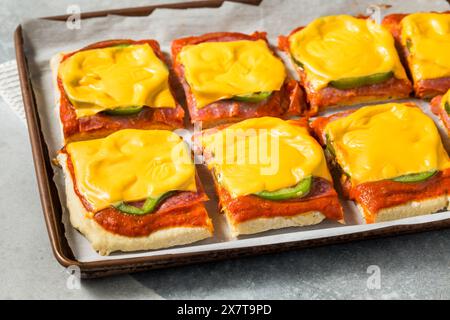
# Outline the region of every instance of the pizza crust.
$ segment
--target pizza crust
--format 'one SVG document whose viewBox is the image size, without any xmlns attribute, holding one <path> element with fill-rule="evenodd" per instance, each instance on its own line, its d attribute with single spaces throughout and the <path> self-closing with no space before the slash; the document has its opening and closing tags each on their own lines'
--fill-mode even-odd
<svg viewBox="0 0 450 320">
<path fill-rule="evenodd" d="M 238 223 L 234 222 L 232 217 L 226 209 L 224 209 L 225 215 L 231 232 L 231 236 L 236 237 L 245 234 L 252 234 L 262 232 L 273 229 L 277 229 L 289 227 L 297 227 L 313 225 L 317 224 L 323 221 L 325 217 L 320 211 L 310 211 L 291 216 L 266 217 L 253 219 Z"/>
<path fill-rule="evenodd" d="M 57 116 L 59 124 L 61 137 L 63 137 L 64 141 L 67 142 L 65 136 L 64 137 L 63 125 L 60 116 L 59 111 L 60 113 L 60 107 L 61 93 L 59 89 L 57 81 L 58 73 L 59 66 L 64 55 L 63 53 L 59 53 L 55 55 L 50 59 L 50 66 L 52 74 L 52 78 L 54 93 L 54 97 L 55 101 L 56 109 L 58 113 Z"/>
<path fill-rule="evenodd" d="M 382 222 L 395 220 L 424 215 L 432 214 L 449 207 L 449 197 L 445 195 L 433 198 L 417 201 L 411 201 L 404 204 L 392 207 L 379 210 L 375 215 L 375 222 Z M 364 209 L 360 204 L 356 204 L 360 213 L 366 222 Z"/>
<path fill-rule="evenodd" d="M 67 166 L 67 155 L 61 152 L 57 158 L 64 171 L 66 196 L 70 219 L 72 226 L 82 233 L 89 241 L 94 249 L 101 255 L 108 255 L 112 252 L 117 251 L 125 251 L 151 250 L 187 244 L 195 242 L 211 237 L 213 228 L 210 220 L 208 220 L 208 226 L 202 227 L 178 227 L 168 228 L 156 231 L 145 237 L 128 237 L 112 233 L 106 230 L 93 219 L 89 217 L 90 213 L 85 208 L 74 190 L 72 178 Z"/>
</svg>

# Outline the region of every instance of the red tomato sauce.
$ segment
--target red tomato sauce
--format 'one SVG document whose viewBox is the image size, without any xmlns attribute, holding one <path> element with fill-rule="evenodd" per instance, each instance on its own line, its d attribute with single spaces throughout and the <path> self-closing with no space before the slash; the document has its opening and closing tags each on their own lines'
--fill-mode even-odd
<svg viewBox="0 0 450 320">
<path fill-rule="evenodd" d="M 347 191 L 351 199 L 362 205 L 365 210 L 367 223 L 375 222 L 375 215 L 379 210 L 404 204 L 413 201 L 418 201 L 438 197 L 447 194 L 450 190 L 450 170 L 445 170 L 438 173 L 425 181 L 412 183 L 405 183 L 388 180 L 384 180 L 380 181 L 363 183 L 353 187 Z"/>
<path fill-rule="evenodd" d="M 238 223 L 257 218 L 284 217 L 292 216 L 311 211 L 319 211 L 329 219 L 338 220 L 343 219 L 343 211 L 338 199 L 337 193 L 333 188 L 331 182 L 324 179 L 315 177 L 313 180 L 313 185 L 309 194 L 305 198 L 275 201 L 264 199 L 260 197 L 252 195 L 241 196 L 233 198 L 226 189 L 216 184 L 217 193 L 219 194 L 219 200 L 221 207 L 226 207 L 227 212 L 231 215 L 234 221 Z"/>
</svg>

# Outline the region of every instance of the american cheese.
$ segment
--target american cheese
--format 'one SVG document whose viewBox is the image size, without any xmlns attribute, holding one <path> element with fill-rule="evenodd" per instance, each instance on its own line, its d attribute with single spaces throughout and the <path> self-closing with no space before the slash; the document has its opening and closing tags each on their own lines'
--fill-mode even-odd
<svg viewBox="0 0 450 320">
<path fill-rule="evenodd" d="M 196 100 L 197 108 L 201 108 L 211 103 L 224 99 L 231 98 L 237 95 L 280 90 L 286 76 L 285 68 L 281 60 L 274 55 L 264 40 L 251 41 L 243 40 L 241 41 L 219 42 L 208 42 L 185 46 L 179 54 L 179 59 L 184 68 L 185 78 Z"/>
<path fill-rule="evenodd" d="M 208 163 L 209 167 L 214 169 L 220 183 L 233 197 L 264 191 L 274 191 L 295 185 L 301 180 L 310 176 L 320 177 L 332 181 L 329 173 L 321 146 L 310 136 L 306 128 L 300 127 L 283 120 L 271 117 L 264 117 L 246 120 L 230 126 L 218 132 L 204 137 L 202 143 L 207 153 L 215 155 Z"/>
<path fill-rule="evenodd" d="M 66 94 L 74 107 L 78 118 L 93 115 L 102 111 L 119 107 L 146 106 L 157 108 L 164 107 L 175 107 L 175 102 L 169 87 L 169 72 L 164 62 L 159 59 L 148 43 L 139 45 L 119 46 L 79 51 L 62 62 L 59 68 L 59 74 Z"/>
<path fill-rule="evenodd" d="M 395 178 L 403 175 L 423 172 L 433 170 L 442 170 L 450 167 L 449 158 L 444 148 L 437 128 L 433 120 L 416 107 L 411 107 L 397 103 L 389 103 L 380 105 L 363 107 L 347 116 L 330 122 L 325 128 L 325 133 L 331 141 L 337 160 L 343 171 L 350 175 L 352 184 L 356 185 L 361 183 Z"/>
<path fill-rule="evenodd" d="M 405 79 L 406 75 L 396 51 L 392 35 L 383 27 L 369 19 L 360 19 L 346 15 L 337 15 L 318 18 L 305 27 L 289 37 L 290 52 L 294 59 L 301 63 L 306 73 L 307 80 L 316 91 L 325 87 L 332 81 L 347 78 L 355 78 L 368 76 L 379 73 L 393 72 L 395 77 L 399 79 Z"/>
<path fill-rule="evenodd" d="M 118 131 L 103 139 L 75 142 L 68 144 L 67 151 L 73 164 L 76 183 L 79 191 L 92 206 L 95 212 L 105 208 L 119 201 L 137 201 L 152 197 L 157 197 L 169 191 L 175 190 L 186 191 L 196 191 L 195 176 L 195 168 L 189 150 L 181 138 L 173 132 L 164 130 L 145 130 L 128 129 Z"/>
<path fill-rule="evenodd" d="M 450 76 L 450 14 L 428 13 L 416 13 L 405 16 L 401 22 L 401 27 L 402 31 L 401 36 L 402 45 L 409 48 L 408 60 L 414 81 L 418 81 L 426 79 L 432 79 Z"/>
</svg>

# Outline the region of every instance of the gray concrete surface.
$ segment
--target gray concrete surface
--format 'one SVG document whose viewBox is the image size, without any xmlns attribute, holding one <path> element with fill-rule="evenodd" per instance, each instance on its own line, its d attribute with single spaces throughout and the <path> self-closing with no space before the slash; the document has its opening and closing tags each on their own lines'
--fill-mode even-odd
<svg viewBox="0 0 450 320">
<path fill-rule="evenodd" d="M 82 282 L 80 289 L 69 289 L 67 285 L 68 275 L 64 269 L 58 265 L 52 254 L 42 215 L 26 127 L 0 99 L 0 217 L 0 298 L 61 299 L 65 298 L 90 299 L 128 298 L 143 299 L 207 298 L 216 299 L 261 299 L 265 298 L 282 299 L 450 299 L 450 230 L 440 231 L 303 250 L 250 258 L 170 269 Z M 19 21 L 25 18 L 64 13 L 68 4 L 79 3 L 83 11 L 124 6 L 120 1 L 31 1 L 1 0 L 0 5 L 0 63 L 14 58 L 12 32 Z M 366 283 L 376 284 L 367 272 L 369 267 L 374 265 L 379 268 L 381 279 L 379 290 Z M 136 1 L 126 2 L 135 5 L 170 1 Z"/>
</svg>

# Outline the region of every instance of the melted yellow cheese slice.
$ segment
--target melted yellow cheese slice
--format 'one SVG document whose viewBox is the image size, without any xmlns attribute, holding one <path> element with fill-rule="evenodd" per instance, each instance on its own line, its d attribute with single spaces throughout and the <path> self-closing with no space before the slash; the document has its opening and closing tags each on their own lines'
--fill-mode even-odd
<svg viewBox="0 0 450 320">
<path fill-rule="evenodd" d="M 66 94 L 75 108 L 77 118 L 93 115 L 99 112 L 120 107 L 145 106 L 156 108 L 165 107 L 175 107 L 175 102 L 170 90 L 168 81 L 169 73 L 167 66 L 156 56 L 150 45 L 145 44 L 140 45 L 116 46 L 98 49 L 84 50 L 74 54 L 62 62 L 59 68 L 59 74 Z"/>
<path fill-rule="evenodd" d="M 380 105 L 364 107 L 345 117 L 330 122 L 325 128 L 325 132 L 328 136 L 334 148 L 337 160 L 343 171 L 350 175 L 352 184 L 356 185 L 361 183 L 389 179 L 408 174 L 419 173 L 432 170 L 442 170 L 450 167 L 449 158 L 444 148 L 437 128 L 433 120 L 416 107 L 410 107 L 397 103 L 389 103 Z"/>
<path fill-rule="evenodd" d="M 450 76 L 450 14 L 428 13 L 416 13 L 409 15 L 402 19 L 401 24 L 402 30 L 401 37 L 402 45 L 409 48 L 408 60 L 414 81 L 418 81 L 426 79 L 432 79 Z"/>
<path fill-rule="evenodd" d="M 269 117 L 263 117 L 243 121 L 228 127 L 218 132 L 204 137 L 202 143 L 205 149 L 206 153 L 215 155 L 208 162 L 208 166 L 214 170 L 219 182 L 233 197 L 264 191 L 274 191 L 295 185 L 301 180 L 310 176 L 320 177 L 332 181 L 329 173 L 321 146 L 310 136 L 306 128 L 297 126 L 277 118 Z"/>
<path fill-rule="evenodd" d="M 274 55 L 264 40 L 252 41 L 246 41 L 216 42 L 208 42 L 185 46 L 179 54 L 178 58 L 184 67 L 185 78 L 197 103 L 197 108 L 201 108 L 211 103 L 224 99 L 232 98 L 237 95 L 268 91 L 275 91 L 280 89 L 286 77 L 285 68 L 281 60 Z"/>
<path fill-rule="evenodd" d="M 189 151 L 183 140 L 173 132 L 164 130 L 143 130 L 127 129 L 116 132 L 105 138 L 93 140 L 68 143 L 67 151 L 73 164 L 76 183 L 79 191 L 92 206 L 95 212 L 110 206 L 119 201 L 137 201 L 152 197 L 157 197 L 169 191 L 177 190 L 184 191 L 196 191 L 195 176 L 195 168 Z"/>
<path fill-rule="evenodd" d="M 347 78 L 355 78 L 368 76 L 379 73 L 393 72 L 395 77 L 399 79 L 405 79 L 406 75 L 396 51 L 392 35 L 383 27 L 369 19 L 360 19 L 345 15 L 320 17 L 289 37 L 290 50 L 293 58 L 302 64 L 305 71 L 307 80 L 314 90 L 324 89 L 331 81 Z"/>
</svg>

